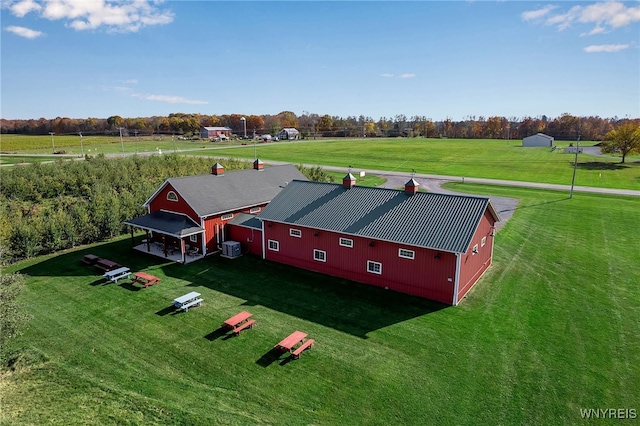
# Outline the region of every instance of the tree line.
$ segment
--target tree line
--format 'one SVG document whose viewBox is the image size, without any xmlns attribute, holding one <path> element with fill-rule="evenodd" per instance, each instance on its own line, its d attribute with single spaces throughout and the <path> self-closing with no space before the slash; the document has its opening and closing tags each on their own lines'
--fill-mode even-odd
<svg viewBox="0 0 640 426">
<path fill-rule="evenodd" d="M 36 163 L 32 165 L 1 169 L 2 184 L 0 188 L 0 258 L 6 262 L 11 262 L 108 239 L 126 232 L 123 221 L 147 213 L 142 205 L 167 178 L 209 173 L 211 166 L 217 161 L 211 158 L 170 155 L 143 157 L 137 156 L 113 159 L 100 155 L 95 157 L 87 157 L 85 161 L 58 161 L 48 164 Z M 331 177 L 319 168 L 309 169 L 298 167 L 311 180 L 332 181 Z M 226 170 L 251 168 L 253 163 L 237 160 L 220 159 Z"/>
<path fill-rule="evenodd" d="M 544 133 L 560 140 L 576 140 L 579 134 L 583 140 L 603 140 L 609 132 L 628 122 L 640 124 L 640 119 L 601 118 L 597 116 L 579 117 L 566 113 L 552 119 L 544 115 L 536 117 L 469 116 L 459 121 L 448 119 L 436 121 L 424 116 L 407 116 L 400 114 L 393 117 L 382 117 L 377 120 L 362 115 L 343 117 L 304 112 L 299 116 L 290 111 L 283 111 L 275 115 L 263 115 L 239 114 L 217 115 L 174 113 L 164 116 L 125 118 L 117 115 L 106 118 L 95 118 L 77 119 L 64 117 L 14 120 L 0 119 L 0 129 L 2 133 L 33 135 L 43 135 L 52 132 L 58 135 L 82 133 L 86 135 L 93 134 L 115 135 L 122 131 L 129 135 L 173 134 L 198 137 L 201 127 L 229 127 L 234 134 L 243 135 L 246 129 L 247 135 L 276 134 L 283 128 L 293 127 L 300 131 L 303 138 L 324 137 L 434 137 L 482 139 L 520 139 L 538 133 Z"/>
</svg>

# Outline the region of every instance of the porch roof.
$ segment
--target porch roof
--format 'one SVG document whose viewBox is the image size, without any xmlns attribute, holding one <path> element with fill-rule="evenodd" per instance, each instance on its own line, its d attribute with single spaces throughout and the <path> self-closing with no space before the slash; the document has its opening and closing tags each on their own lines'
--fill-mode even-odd
<svg viewBox="0 0 640 426">
<path fill-rule="evenodd" d="M 181 238 L 204 232 L 204 229 L 197 224 L 197 223 L 187 216 L 180 214 L 162 211 L 158 211 L 152 213 L 125 221 L 124 224 L 147 230 L 156 232 Z"/>
</svg>

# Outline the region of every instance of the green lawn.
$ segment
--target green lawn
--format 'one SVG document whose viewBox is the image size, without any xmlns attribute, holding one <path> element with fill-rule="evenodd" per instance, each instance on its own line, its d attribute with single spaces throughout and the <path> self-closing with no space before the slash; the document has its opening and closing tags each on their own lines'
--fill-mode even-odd
<svg viewBox="0 0 640 426">
<path fill-rule="evenodd" d="M 30 349 L 2 379 L 3 408 L 0 415 L 2 424 L 382 424 L 580 424 L 580 408 L 637 408 L 640 385 L 640 250 L 636 238 L 640 233 L 640 212 L 638 199 L 578 194 L 571 200 L 563 193 L 463 184 L 453 188 L 522 199 L 511 221 L 496 236 L 494 264 L 459 307 L 448 307 L 415 298 L 283 266 L 246 256 L 235 260 L 212 258 L 181 267 L 131 252 L 128 238 L 30 261 L 11 267 L 30 276 L 23 298 L 33 316 L 30 327 L 15 345 Z M 104 285 L 94 270 L 78 262 L 82 255 L 91 252 L 162 277 L 161 284 L 140 291 L 125 282 Z M 298 328 L 318 343 L 299 360 L 288 362 L 270 352 L 275 343 Z M 242 310 L 253 312 L 257 326 L 232 339 L 215 331 L 223 320 Z M 169 308 L 172 299 L 192 290 L 202 293 L 203 306 L 175 316 Z"/>
<path fill-rule="evenodd" d="M 60 159 L 65 159 L 68 157 L 52 156 L 23 156 L 13 155 L 9 156 L 5 155 L 0 155 L 0 164 L 17 164 L 43 162 L 54 161 Z"/>
<path fill-rule="evenodd" d="M 263 160 L 275 160 L 301 164 L 314 164 L 346 167 L 350 165 L 356 170 L 361 169 L 385 170 L 407 172 L 414 170 L 418 173 L 514 180 L 561 184 L 570 184 L 572 179 L 574 155 L 561 153 L 568 142 L 558 142 L 560 148 L 553 152 L 548 148 L 523 148 L 520 141 L 488 140 L 429 139 L 414 138 L 410 139 L 365 139 L 342 141 L 303 142 L 291 144 L 276 143 L 259 145 L 257 156 Z M 629 158 L 626 164 L 621 164 L 618 158 L 597 157 L 579 154 L 576 185 L 613 188 L 640 189 L 640 162 L 637 157 Z M 227 149 L 216 149 L 199 153 L 218 157 L 253 158 L 254 152 L 253 147 Z"/>
</svg>

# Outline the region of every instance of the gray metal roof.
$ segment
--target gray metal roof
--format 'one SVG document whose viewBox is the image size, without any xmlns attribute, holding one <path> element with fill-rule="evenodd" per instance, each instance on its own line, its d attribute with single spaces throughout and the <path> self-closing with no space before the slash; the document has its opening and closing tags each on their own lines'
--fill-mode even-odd
<svg viewBox="0 0 640 426">
<path fill-rule="evenodd" d="M 163 186 L 170 184 L 178 193 L 195 211 L 200 217 L 204 217 L 269 202 L 290 182 L 295 179 L 302 180 L 308 179 L 293 165 L 288 164 L 278 166 L 266 167 L 262 170 L 249 169 L 229 171 L 221 175 L 208 174 L 168 179 Z"/>
<path fill-rule="evenodd" d="M 162 211 L 157 212 L 134 218 L 123 223 L 139 228 L 175 236 L 180 238 L 199 233 L 205 230 L 197 225 L 192 219 L 185 215 Z"/>
<path fill-rule="evenodd" d="M 262 224 L 255 214 L 242 213 L 238 213 L 234 218 L 228 221 L 229 224 L 233 224 L 239 226 L 247 227 L 259 230 L 262 230 Z"/>
<path fill-rule="evenodd" d="M 482 197 L 463 196 L 421 192 L 411 195 L 399 190 L 355 186 L 348 190 L 341 185 L 304 181 L 293 181 L 264 208 L 257 218 L 337 232 L 450 252 L 461 253 L 466 251 L 486 209 L 489 208 L 496 221 L 499 219 L 492 207 L 488 198 Z"/>
</svg>

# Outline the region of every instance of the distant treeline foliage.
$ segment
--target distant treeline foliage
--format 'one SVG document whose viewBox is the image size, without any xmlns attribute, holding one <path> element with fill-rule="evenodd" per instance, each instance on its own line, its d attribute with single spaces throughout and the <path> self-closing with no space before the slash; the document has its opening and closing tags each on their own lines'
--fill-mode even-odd
<svg viewBox="0 0 640 426">
<path fill-rule="evenodd" d="M 127 232 L 122 221 L 147 213 L 142 205 L 167 178 L 209 173 L 212 164 L 219 160 L 228 171 L 253 167 L 251 163 L 237 160 L 203 158 L 172 155 L 110 159 L 101 155 L 81 161 L 59 161 L 49 164 L 39 164 L 1 169 L 0 204 L 0 244 L 3 260 L 10 262 L 107 239 Z M 310 180 L 329 181 L 330 177 L 320 168 L 308 169 L 299 167 Z"/>
<path fill-rule="evenodd" d="M 57 135 L 82 133 L 86 135 L 94 134 L 115 135 L 121 131 L 128 136 L 139 136 L 159 134 L 173 134 L 199 137 L 201 127 L 219 126 L 229 127 L 234 134 L 243 136 L 246 129 L 247 135 L 276 134 L 283 128 L 294 127 L 300 131 L 303 138 L 324 137 L 426 137 L 468 138 L 479 139 L 520 139 L 541 132 L 562 140 L 575 140 L 579 133 L 582 140 L 603 140 L 606 134 L 620 125 L 630 121 L 640 123 L 640 119 L 601 118 L 597 116 L 579 117 L 566 113 L 552 119 L 544 115 L 535 117 L 469 116 L 459 121 L 448 119 L 436 121 L 424 116 L 408 117 L 402 114 L 391 117 L 382 117 L 377 120 L 362 115 L 343 117 L 304 112 L 300 117 L 290 111 L 283 111 L 276 115 L 254 115 L 244 114 L 214 115 L 174 113 L 166 117 L 161 116 L 126 118 L 117 115 L 106 118 L 89 118 L 83 119 L 60 117 L 53 119 L 22 119 L 16 120 L 0 119 L 0 131 L 4 133 L 34 135 L 44 135 L 52 132 Z"/>
</svg>

